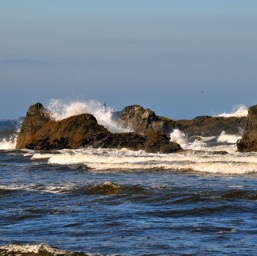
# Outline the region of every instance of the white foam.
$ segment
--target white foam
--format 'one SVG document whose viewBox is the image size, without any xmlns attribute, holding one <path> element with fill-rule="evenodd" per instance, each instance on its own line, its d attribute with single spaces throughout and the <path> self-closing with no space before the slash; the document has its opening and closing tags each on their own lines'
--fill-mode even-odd
<svg viewBox="0 0 257 256">
<path fill-rule="evenodd" d="M 235 107 L 234 105 L 232 112 L 229 113 L 225 113 L 225 112 L 218 115 L 220 117 L 246 117 L 248 114 L 248 108 L 244 105 L 236 105 Z"/>
<path fill-rule="evenodd" d="M 54 119 L 59 120 L 75 115 L 86 113 L 92 114 L 97 119 L 98 123 L 102 125 L 112 132 L 127 132 L 130 130 L 122 128 L 117 125 L 113 119 L 113 114 L 115 111 L 114 109 L 103 104 L 98 101 L 94 100 L 84 101 L 74 101 L 66 102 L 62 100 L 58 99 L 50 99 L 49 103 L 47 108 L 50 110 L 51 114 Z"/>
<path fill-rule="evenodd" d="M 13 253 L 17 253 L 17 255 L 23 254 L 27 253 L 26 254 L 30 253 L 37 254 L 44 252 L 50 255 L 70 255 L 72 254 L 66 251 L 51 247 L 49 245 L 43 244 L 30 245 L 26 245 L 10 244 L 12 245 L 0 246 L 0 250 L 4 250 L 5 252 L 12 253 L 13 256 Z"/>
<path fill-rule="evenodd" d="M 16 146 L 16 141 L 17 137 L 15 136 L 9 139 L 4 138 L 1 140 L 0 141 L 0 150 L 14 150 Z"/>
<path fill-rule="evenodd" d="M 224 130 L 217 139 L 217 142 L 220 143 L 225 143 L 234 144 L 238 141 L 237 140 L 241 138 L 241 136 L 239 135 L 234 135 L 226 134 Z"/>
<path fill-rule="evenodd" d="M 188 141 L 188 139 L 186 135 L 178 129 L 174 129 L 170 134 L 170 141 L 178 143 L 184 149 L 201 150 L 207 149 L 206 148 L 207 146 L 205 142 L 202 140 L 197 139 L 193 142 L 192 143 Z M 205 141 L 207 141 L 206 139 Z"/>
<path fill-rule="evenodd" d="M 85 165 L 88 169 L 94 171 L 117 170 L 135 171 L 148 170 L 168 170 L 172 171 L 179 170 L 190 170 L 200 172 L 228 174 L 244 174 L 257 172 L 257 153 L 248 153 L 250 154 L 236 152 L 236 145 L 229 145 L 227 146 L 219 146 L 210 148 L 204 151 L 186 151 L 178 153 L 165 154 L 147 153 L 143 151 L 138 152 L 138 151 L 107 149 L 91 149 L 69 150 L 60 151 L 60 154 L 53 154 L 48 160 L 48 164 L 63 165 L 67 165 L 80 164 Z M 226 149 L 230 149 L 227 154 L 220 154 L 215 153 L 215 150 L 223 150 Z"/>
</svg>

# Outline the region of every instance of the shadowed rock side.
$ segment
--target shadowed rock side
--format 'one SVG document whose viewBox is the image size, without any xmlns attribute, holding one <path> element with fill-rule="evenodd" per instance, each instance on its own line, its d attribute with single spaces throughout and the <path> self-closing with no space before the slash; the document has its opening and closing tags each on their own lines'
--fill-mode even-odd
<svg viewBox="0 0 257 256">
<path fill-rule="evenodd" d="M 134 150 L 144 150 L 148 152 L 152 152 L 169 153 L 181 150 L 180 146 L 176 143 L 170 142 L 168 138 L 164 135 L 159 134 L 153 131 L 150 131 L 143 135 L 135 133 L 119 133 L 117 134 L 109 132 L 106 128 L 98 124 L 94 116 L 90 114 L 82 114 L 74 116 L 58 121 L 51 119 L 50 114 L 47 109 L 44 108 L 42 104 L 38 103 L 30 107 L 24 120 L 20 131 L 18 135 L 16 147 L 18 149 L 26 148 L 36 150 L 49 150 L 69 148 L 72 149 L 81 148 L 91 146 L 95 148 L 126 148 Z"/>
<path fill-rule="evenodd" d="M 246 125 L 246 122 L 247 118 L 245 117 L 220 117 L 202 116 L 198 116 L 191 120 L 180 120 L 176 121 L 177 128 L 179 129 L 188 135 L 188 137 L 195 136 L 219 136 L 223 131 L 228 134 L 238 134 L 242 133 Z"/>
<path fill-rule="evenodd" d="M 151 129 L 161 134 L 165 134 L 168 138 L 171 132 L 176 128 L 179 129 L 188 135 L 188 137 L 197 136 L 216 136 L 220 135 L 223 130 L 228 134 L 241 134 L 246 124 L 246 117 L 227 117 L 229 118 L 222 117 L 200 116 L 196 117 L 191 120 L 179 120 L 175 121 L 171 119 L 163 117 L 157 116 L 153 111 L 149 109 L 145 109 L 138 105 L 131 105 L 133 106 L 128 106 L 123 109 L 116 120 L 117 123 L 124 128 L 132 129 L 134 132 L 145 134 L 147 129 Z"/>
<path fill-rule="evenodd" d="M 253 105 L 255 106 L 251 106 L 248 111 L 247 122 L 242 138 L 238 140 L 237 145 L 238 151 L 242 152 L 246 152 L 257 151 L 257 105 Z"/>
</svg>

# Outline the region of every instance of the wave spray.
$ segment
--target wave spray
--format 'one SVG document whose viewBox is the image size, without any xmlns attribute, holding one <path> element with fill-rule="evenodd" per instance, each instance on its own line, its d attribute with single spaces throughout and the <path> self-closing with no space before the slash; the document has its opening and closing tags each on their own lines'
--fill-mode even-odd
<svg viewBox="0 0 257 256">
<path fill-rule="evenodd" d="M 51 99 L 47 107 L 50 111 L 52 116 L 55 120 L 60 120 L 71 116 L 85 113 L 92 114 L 97 120 L 97 122 L 105 127 L 111 132 L 117 133 L 122 132 L 128 132 L 128 130 L 120 127 L 115 123 L 113 116 L 115 109 L 108 107 L 100 102 L 96 100 L 82 101 L 75 101 L 65 102 L 64 100 L 56 99 Z"/>
</svg>

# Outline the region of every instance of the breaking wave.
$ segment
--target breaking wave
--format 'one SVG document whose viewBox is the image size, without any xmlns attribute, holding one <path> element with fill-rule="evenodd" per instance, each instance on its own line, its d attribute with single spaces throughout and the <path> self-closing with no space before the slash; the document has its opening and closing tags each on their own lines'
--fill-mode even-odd
<svg viewBox="0 0 257 256">
<path fill-rule="evenodd" d="M 88 113 L 93 115 L 97 119 L 98 123 L 102 125 L 112 132 L 127 132 L 130 130 L 119 127 L 115 122 L 113 115 L 115 113 L 114 109 L 103 104 L 98 101 L 94 100 L 84 101 L 77 101 L 65 102 L 64 100 L 56 99 L 51 99 L 47 107 L 50 111 L 53 118 L 57 120 L 84 113 Z"/>
<path fill-rule="evenodd" d="M 219 143 L 223 143 L 234 144 L 238 141 L 237 140 L 241 138 L 241 136 L 239 135 L 233 135 L 227 134 L 223 131 L 217 139 L 218 144 Z"/>
<path fill-rule="evenodd" d="M 244 105 L 236 105 L 238 106 L 234 106 L 232 112 L 230 113 L 225 113 L 225 112 L 218 115 L 220 117 L 246 117 L 248 114 L 248 108 Z"/>
<path fill-rule="evenodd" d="M 62 150 L 57 154 L 47 155 L 47 163 L 51 165 L 62 166 L 79 166 L 83 165 L 85 171 L 101 172 L 104 171 L 131 171 L 135 172 L 146 171 L 191 171 L 207 173 L 224 174 L 248 174 L 257 172 L 257 162 L 256 157 L 257 153 L 239 153 L 236 149 L 236 145 L 232 144 L 233 145 L 224 145 L 212 147 L 207 150 L 188 150 L 183 152 L 167 154 L 149 153 L 142 151 L 132 151 L 125 149 L 121 150 L 111 149 L 93 149 L 67 150 Z M 43 158 L 42 153 L 35 153 L 31 158 L 35 160 Z"/>
<path fill-rule="evenodd" d="M 178 129 L 174 129 L 170 134 L 170 141 L 178 143 L 183 149 L 200 150 L 205 150 L 207 147 L 207 145 L 205 141 L 211 140 L 212 139 L 216 137 L 207 137 L 209 138 L 200 137 L 192 142 L 189 142 L 189 141 L 185 133 L 182 132 Z"/>
</svg>

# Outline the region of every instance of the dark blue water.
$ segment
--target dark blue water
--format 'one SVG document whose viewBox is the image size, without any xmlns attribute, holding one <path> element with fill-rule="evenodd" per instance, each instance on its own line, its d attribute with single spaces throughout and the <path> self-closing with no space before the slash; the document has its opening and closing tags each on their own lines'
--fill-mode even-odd
<svg viewBox="0 0 257 256">
<path fill-rule="evenodd" d="M 30 155 L 26 156 L 26 152 L 2 151 L 0 155 L 0 245 L 22 244 L 44 244 L 72 252 L 80 252 L 96 254 L 137 255 L 256 255 L 257 249 L 257 175 L 214 175 L 190 172 L 162 171 L 164 170 L 110 171 L 86 170 L 82 165 L 49 165 L 46 160 L 31 160 Z M 0 255 L 6 255 L 0 248 Z"/>
</svg>

